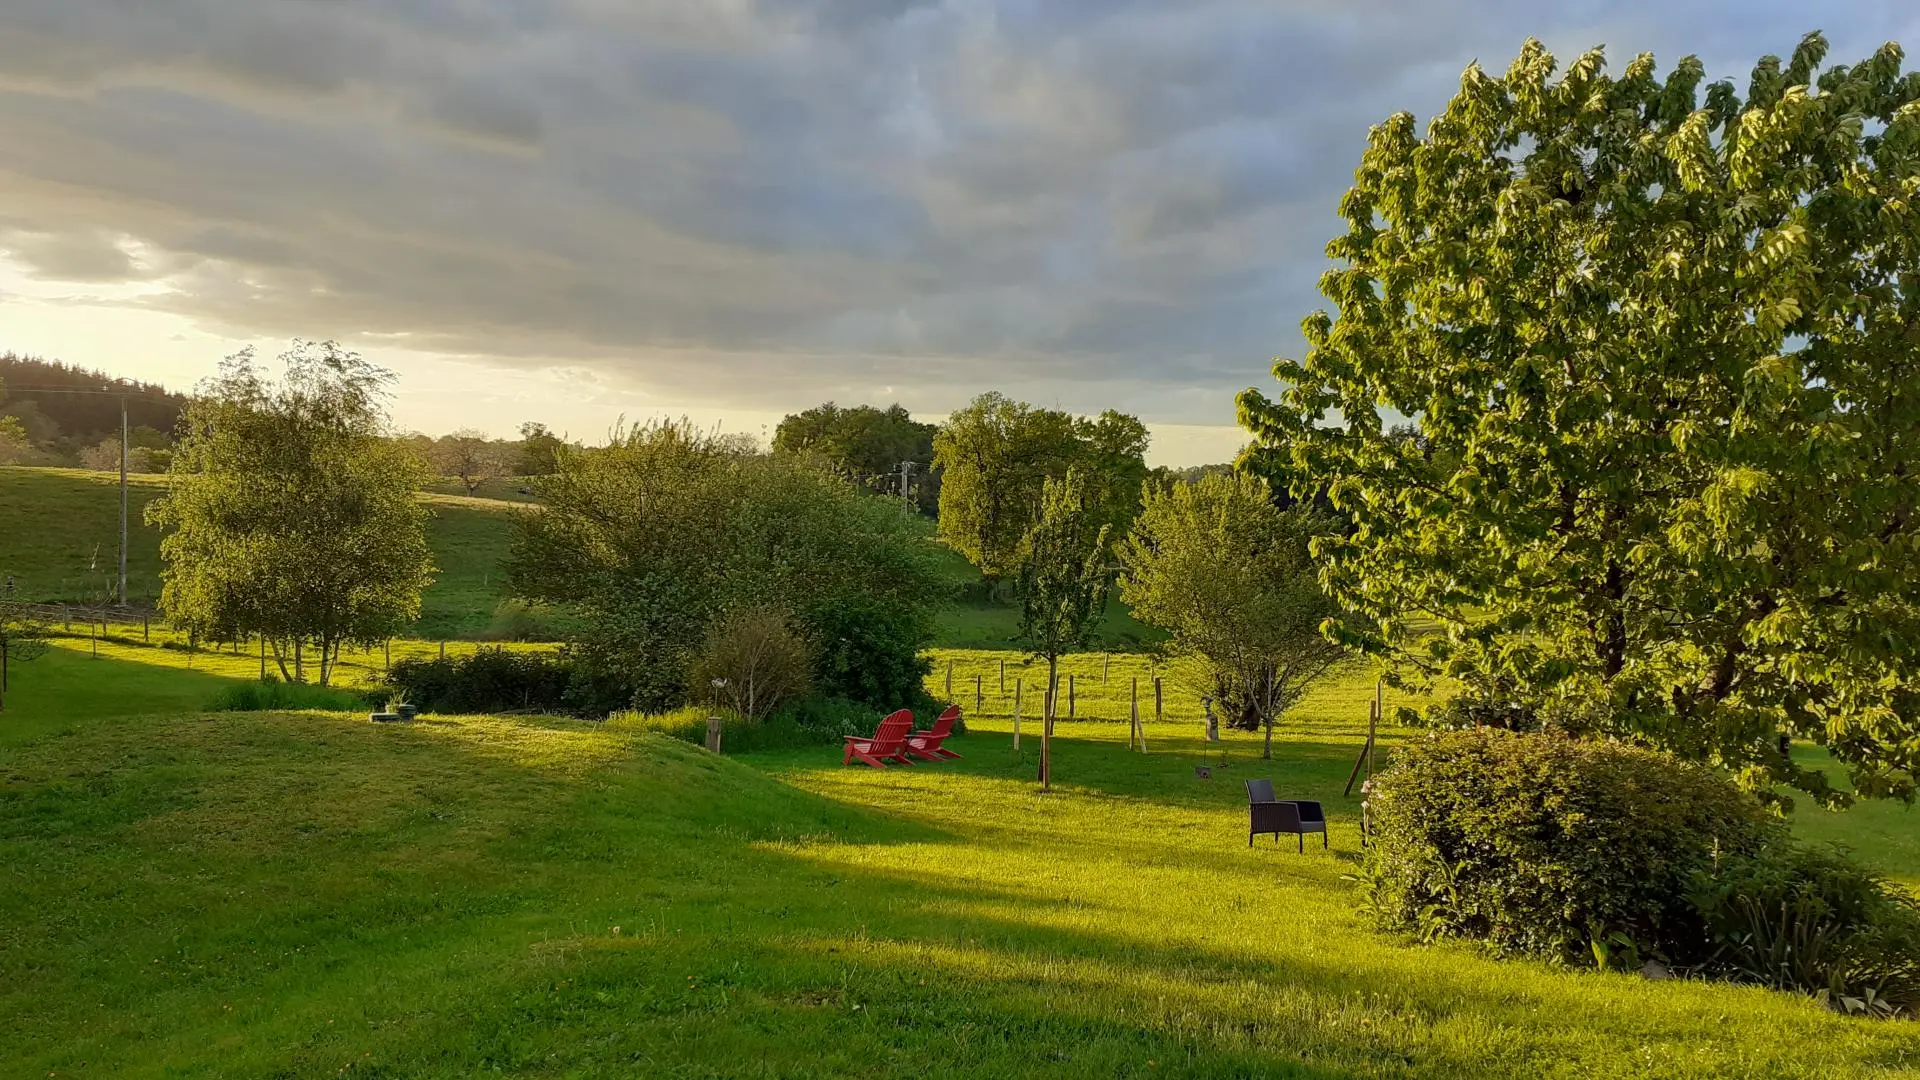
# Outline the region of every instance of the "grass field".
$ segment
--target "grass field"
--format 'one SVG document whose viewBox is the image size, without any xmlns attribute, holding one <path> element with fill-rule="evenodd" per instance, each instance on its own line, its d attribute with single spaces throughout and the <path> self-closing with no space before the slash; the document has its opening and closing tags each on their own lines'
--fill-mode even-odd
<svg viewBox="0 0 1920 1080">
<path fill-rule="evenodd" d="M 45 603 L 94 604 L 110 599 L 116 582 L 119 520 L 117 474 L 71 469 L 0 467 L 0 577 L 13 576 L 22 599 Z M 423 596 L 422 614 L 412 633 L 427 639 L 465 639 L 502 636 L 498 613 L 507 592 L 503 566 L 511 536 L 510 513 L 529 504 L 520 480 L 491 480 L 471 499 L 456 481 L 439 481 L 420 495 L 433 514 L 427 534 L 440 572 Z M 1008 600 L 989 597 L 978 572 L 965 559 L 933 540 L 930 522 L 927 541 L 939 551 L 942 572 L 959 599 L 938 614 L 936 644 L 950 648 L 1007 648 L 1018 628 L 1018 611 Z M 130 476 L 129 593 L 137 604 L 152 605 L 160 593 L 159 533 L 144 523 L 144 507 L 165 490 L 163 476 Z M 1164 639 L 1159 631 L 1136 621 L 1115 598 L 1096 636 L 1115 649 L 1137 649 Z M 545 615 L 541 621 L 549 635 L 563 634 L 572 624 L 565 613 Z"/>
<path fill-rule="evenodd" d="M 21 599 L 44 603 L 98 604 L 111 599 L 117 576 L 119 505 L 117 474 L 71 469 L 0 467 L 0 575 L 13 577 Z M 423 595 L 422 615 L 415 632 L 424 637 L 462 638 L 485 635 L 505 592 L 500 567 L 509 541 L 511 502 L 434 491 L 421 495 L 432 513 L 427 535 L 441 573 Z M 158 530 L 145 524 L 144 508 L 164 491 L 164 476 L 130 476 L 129 595 L 139 605 L 155 604 L 161 588 Z"/>
<path fill-rule="evenodd" d="M 1076 719 L 1061 723 L 1053 795 L 1034 789 L 1035 728 L 1011 751 L 1011 695 L 997 695 L 1001 654 L 938 653 L 932 689 L 942 692 L 948 659 L 964 705 L 979 674 L 983 697 L 957 763 L 881 772 L 840 768 L 832 748 L 725 758 L 614 725 L 461 716 L 394 728 L 342 713 L 200 713 L 224 680 L 249 675 L 244 658 L 199 656 L 190 672 L 171 651 L 118 646 L 100 660 L 66 647 L 19 670 L 0 750 L 0 1073 L 10 1076 L 523 1076 L 1888 1077 L 1920 1071 L 1920 1023 L 1846 1020 L 1792 995 L 1492 961 L 1467 948 L 1417 948 L 1371 933 L 1351 911 L 1356 802 L 1339 794 L 1359 741 L 1370 673 L 1357 667 L 1313 696 L 1289 721 L 1270 764 L 1249 734 L 1207 748 L 1191 696 L 1168 686 L 1165 720 L 1147 723 L 1147 753 L 1128 751 L 1125 720 L 1133 679 L 1153 676 L 1140 656 L 1074 657 Z M 1333 851 L 1245 844 L 1242 778 L 1258 775 L 1329 806 Z M 1910 883 L 1920 883 L 1909 816 L 1805 816 Z M 1009 686 L 1037 686 L 1037 673 L 1013 663 Z M 1213 781 L 1196 778 L 1193 765 L 1224 760 Z"/>
</svg>

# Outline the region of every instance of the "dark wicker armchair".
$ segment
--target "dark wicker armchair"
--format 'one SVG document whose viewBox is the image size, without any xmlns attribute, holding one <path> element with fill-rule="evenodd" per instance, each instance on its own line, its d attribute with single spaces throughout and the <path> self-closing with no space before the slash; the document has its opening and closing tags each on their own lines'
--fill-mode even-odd
<svg viewBox="0 0 1920 1080">
<path fill-rule="evenodd" d="M 1255 836 L 1266 833 L 1274 834 L 1277 843 L 1281 833 L 1292 833 L 1298 837 L 1299 850 L 1304 852 L 1304 835 L 1317 832 L 1323 836 L 1323 849 L 1329 846 L 1325 815 L 1318 801 L 1298 800 L 1276 800 L 1270 779 L 1246 780 L 1250 813 L 1249 846 L 1253 845 Z"/>
</svg>

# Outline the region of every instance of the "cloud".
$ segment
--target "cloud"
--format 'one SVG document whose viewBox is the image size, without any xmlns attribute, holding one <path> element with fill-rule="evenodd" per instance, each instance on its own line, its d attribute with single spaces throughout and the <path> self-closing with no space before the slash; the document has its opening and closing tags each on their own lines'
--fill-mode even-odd
<svg viewBox="0 0 1920 1080">
<path fill-rule="evenodd" d="M 1295 349 L 1344 188 L 1370 125 L 1396 109 L 1434 112 L 1474 57 L 1501 68 L 1529 33 L 1567 54 L 1604 40 L 1616 64 L 1645 48 L 1669 64 L 1692 50 L 1737 79 L 1761 52 L 1789 50 L 1806 27 L 1798 6 L 1641 0 L 1542 7 L 1510 0 L 1383 3 L 1095 0 L 825 0 L 780 4 L 750 0 L 402 0 L 380 5 L 321 0 L 13 0 L 0 11 L 0 248 L 42 279 L 147 282 L 128 302 L 187 316 L 214 335 L 391 341 L 506 367 L 574 366 L 673 401 L 772 410 L 890 390 L 916 410 L 942 410 L 989 386 L 1084 410 L 1117 405 L 1165 422 L 1224 423 L 1235 388 L 1264 381 L 1270 355 Z M 1841 61 L 1894 37 L 1920 38 L 1920 18 L 1874 0 L 1845 0 L 1824 10 Z"/>
</svg>

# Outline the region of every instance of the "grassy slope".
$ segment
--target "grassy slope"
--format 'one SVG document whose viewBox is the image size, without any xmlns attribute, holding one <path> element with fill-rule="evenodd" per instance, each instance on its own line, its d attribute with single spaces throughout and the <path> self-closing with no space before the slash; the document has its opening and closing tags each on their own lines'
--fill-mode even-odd
<svg viewBox="0 0 1920 1080">
<path fill-rule="evenodd" d="M 96 603 L 111 595 L 117 570 L 119 511 L 117 475 L 83 470 L 0 467 L 0 575 L 12 575 L 24 599 L 52 603 Z M 428 535 L 441 574 L 425 594 L 418 634 L 434 637 L 462 637 L 485 631 L 503 594 L 500 566 L 509 538 L 509 501 L 430 492 L 422 497 L 433 513 Z M 152 604 L 160 592 L 159 533 L 144 522 L 144 506 L 165 490 L 162 476 L 130 476 L 129 593 L 139 603 Z"/>
<path fill-rule="evenodd" d="M 1303 705 L 1269 764 L 1248 735 L 1234 735 L 1218 780 L 1197 780 L 1191 766 L 1220 758 L 1199 744 L 1191 702 L 1176 691 L 1143 756 L 1125 749 L 1124 693 L 1145 663 L 1119 657 L 1103 686 L 1096 656 L 1075 659 L 1081 719 L 1061 725 L 1055 795 L 1035 794 L 1032 738 L 1016 758 L 995 700 L 1000 656 L 955 653 L 957 683 L 990 691 L 958 762 L 909 770 L 840 769 L 830 749 L 721 760 L 656 738 L 565 722 L 464 718 L 393 728 L 328 714 L 196 715 L 190 709 L 216 675 L 137 669 L 158 650 L 129 650 L 110 660 L 59 651 L 31 667 L 0 727 L 0 857 L 0 1058 L 9 1074 L 329 1075 L 754 1076 L 1885 1076 L 1920 1068 L 1920 1024 L 1845 1021 L 1801 999 L 1754 990 L 1568 972 L 1395 943 L 1363 928 L 1342 877 L 1357 842 L 1353 801 L 1340 798 L 1370 683 L 1358 669 Z M 1285 792 L 1323 798 L 1334 820 L 1334 853 L 1245 846 L 1240 778 L 1271 774 Z"/>
</svg>

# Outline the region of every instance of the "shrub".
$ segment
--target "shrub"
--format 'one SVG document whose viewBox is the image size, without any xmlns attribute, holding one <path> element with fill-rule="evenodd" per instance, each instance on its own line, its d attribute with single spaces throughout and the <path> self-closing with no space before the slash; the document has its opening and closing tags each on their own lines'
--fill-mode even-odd
<svg viewBox="0 0 1920 1080">
<path fill-rule="evenodd" d="M 1755 853 L 1780 829 L 1754 801 L 1717 773 L 1661 753 L 1614 743 L 1495 731 L 1465 730 L 1435 734 L 1399 751 L 1392 768 L 1373 779 L 1367 804 L 1372 840 L 1362 867 L 1369 905 L 1384 925 L 1430 937 L 1482 939 L 1498 951 L 1533 954 L 1576 962 L 1629 963 L 1642 952 L 1680 962 L 1699 960 L 1705 938 L 1686 895 L 1697 871 L 1719 855 Z"/>
<path fill-rule="evenodd" d="M 226 687 L 208 706 L 210 711 L 268 711 L 313 710 L 351 712 L 367 708 L 372 702 L 367 694 L 344 689 L 307 684 L 282 682 L 270 677 L 264 681 L 235 683 Z"/>
<path fill-rule="evenodd" d="M 608 447 L 562 453 L 557 472 L 539 481 L 543 511 L 516 516 L 511 571 L 517 595 L 567 607 L 580 621 L 573 648 L 595 699 L 655 712 L 706 694 L 706 687 L 687 686 L 694 657 L 715 617 L 733 608 L 771 603 L 791 614 L 793 626 L 815 645 L 814 685 L 828 694 L 855 698 L 883 708 L 901 700 L 919 674 L 917 653 L 930 639 L 932 608 L 945 592 L 937 555 L 921 524 L 892 500 L 874 498 L 798 457 L 744 454 L 737 442 L 677 423 L 617 432 Z"/>
<path fill-rule="evenodd" d="M 576 704 L 574 664 L 565 654 L 483 649 L 469 656 L 434 659 L 407 659 L 394 662 L 386 681 L 391 690 L 424 712 L 467 713 L 518 711 L 567 712 Z"/>
<path fill-rule="evenodd" d="M 1722 977 L 1818 995 L 1840 1011 L 1883 1014 L 1920 1012 L 1920 906 L 1913 897 L 1837 851 L 1791 843 L 1781 837 L 1752 854 L 1723 856 L 1694 875 L 1686 898 L 1699 915 L 1711 951 L 1703 968 Z"/>
<path fill-rule="evenodd" d="M 729 710 L 722 710 L 722 752 L 733 753 L 815 746 L 838 746 L 846 735 L 871 735 L 882 715 L 869 707 L 842 699 L 805 698 L 790 704 L 761 721 Z M 620 712 L 609 716 L 606 724 L 616 729 L 653 731 L 696 744 L 704 744 L 708 717 L 714 710 L 697 707 L 688 707 L 664 713 Z"/>
<path fill-rule="evenodd" d="M 914 708 L 925 697 L 924 680 L 932 670 L 932 660 L 920 652 L 932 637 L 927 618 L 917 609 L 867 600 L 851 599 L 816 612 L 812 619 L 816 644 L 815 685 L 823 697 L 849 699 L 885 712 L 904 707 Z"/>
<path fill-rule="evenodd" d="M 562 636 L 552 608 L 548 605 L 509 598 L 500 602 L 496 607 L 484 635 L 488 640 L 503 641 L 556 641 Z"/>
<path fill-rule="evenodd" d="M 732 711 L 754 719 L 764 719 L 776 707 L 803 694 L 809 685 L 811 660 L 806 641 L 793 628 L 786 612 L 771 606 L 757 605 L 726 610 L 712 621 L 690 667 L 690 686 L 697 696 L 710 689 L 714 700 Z"/>
</svg>

